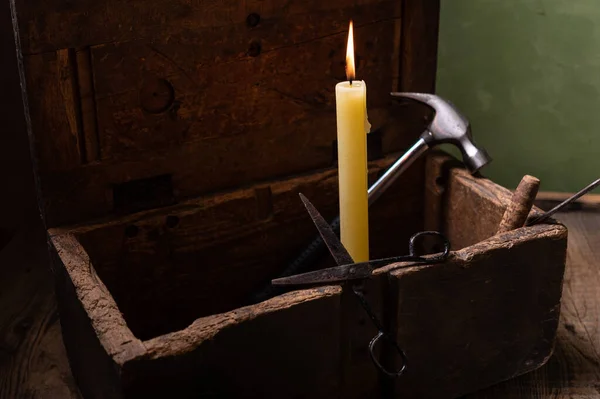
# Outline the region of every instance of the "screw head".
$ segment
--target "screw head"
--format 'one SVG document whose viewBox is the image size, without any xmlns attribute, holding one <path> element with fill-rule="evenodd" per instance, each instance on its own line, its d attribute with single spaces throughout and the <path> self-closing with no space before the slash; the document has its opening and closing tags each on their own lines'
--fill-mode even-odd
<svg viewBox="0 0 600 399">
<path fill-rule="evenodd" d="M 248 15 L 246 19 L 246 22 L 249 27 L 255 27 L 259 24 L 260 20 L 260 15 L 256 13 L 252 13 Z"/>
<path fill-rule="evenodd" d="M 156 114 L 164 112 L 170 108 L 174 101 L 175 95 L 172 85 L 165 79 L 155 78 L 146 79 L 140 92 L 140 105 L 146 112 Z"/>
</svg>

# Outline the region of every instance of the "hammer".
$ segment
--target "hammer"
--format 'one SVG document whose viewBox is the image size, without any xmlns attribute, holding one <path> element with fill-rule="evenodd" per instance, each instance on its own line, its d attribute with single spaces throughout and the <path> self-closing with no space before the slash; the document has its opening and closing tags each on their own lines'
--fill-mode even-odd
<svg viewBox="0 0 600 399">
<path fill-rule="evenodd" d="M 396 161 L 390 167 L 368 190 L 368 201 L 369 205 L 375 202 L 400 175 L 419 157 L 429 149 L 440 144 L 449 143 L 455 145 L 462 153 L 463 162 L 471 173 L 475 173 L 492 160 L 485 150 L 476 146 L 473 140 L 469 122 L 450 102 L 434 94 L 403 92 L 392 92 L 391 96 L 409 98 L 421 102 L 431 107 L 435 112 L 433 120 L 410 149 Z M 284 277 L 292 275 L 316 262 L 327 247 L 319 235 L 308 246 L 279 276 Z M 254 303 L 259 302 L 266 299 L 274 293 L 275 287 L 269 285 L 264 289 L 253 296 Z M 339 216 L 330 224 L 334 231 L 339 232 L 340 221 Z"/>
<path fill-rule="evenodd" d="M 430 148 L 441 144 L 448 143 L 455 145 L 461 152 L 464 163 L 472 175 L 493 160 L 484 149 L 476 146 L 472 137 L 470 123 L 457 109 L 453 104 L 437 95 L 424 93 L 392 92 L 391 96 L 409 98 L 429 105 L 435 112 L 433 120 L 421 135 L 415 144 L 388 169 L 369 189 L 369 205 L 377 199 L 416 159 Z"/>
</svg>

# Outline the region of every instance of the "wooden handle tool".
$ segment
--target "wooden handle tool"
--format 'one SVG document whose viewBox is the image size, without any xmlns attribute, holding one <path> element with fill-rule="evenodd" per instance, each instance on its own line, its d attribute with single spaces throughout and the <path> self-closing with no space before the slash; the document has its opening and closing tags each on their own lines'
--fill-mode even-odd
<svg viewBox="0 0 600 399">
<path fill-rule="evenodd" d="M 539 179 L 529 175 L 525 175 L 514 192 L 511 201 L 506 209 L 498 228 L 497 234 L 509 231 L 518 228 L 523 227 L 531 210 L 539 188 L 540 183 Z"/>
</svg>

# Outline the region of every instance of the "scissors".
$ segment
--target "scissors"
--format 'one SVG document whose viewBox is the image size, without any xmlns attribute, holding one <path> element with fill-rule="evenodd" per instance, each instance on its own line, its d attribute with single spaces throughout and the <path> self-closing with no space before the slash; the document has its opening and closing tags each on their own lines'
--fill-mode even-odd
<svg viewBox="0 0 600 399">
<path fill-rule="evenodd" d="M 407 356 L 390 334 L 384 328 L 382 324 L 372 310 L 361 290 L 362 286 L 361 281 L 371 277 L 376 268 L 396 262 L 415 262 L 401 267 L 408 267 L 417 264 L 430 264 L 444 261 L 448 257 L 450 250 L 450 244 L 447 238 L 438 232 L 432 231 L 421 232 L 412 236 L 409 243 L 409 255 L 381 259 L 365 262 L 355 263 L 352 258 L 331 227 L 308 199 L 301 192 L 299 195 L 330 253 L 339 266 L 272 280 L 272 285 L 298 285 L 352 281 L 352 291 L 378 330 L 378 332 L 369 344 L 369 352 L 372 360 L 377 368 L 389 377 L 398 377 L 405 372 L 407 361 Z M 391 343 L 401 356 L 402 365 L 398 371 L 388 371 L 380 363 L 374 354 L 374 346 L 383 338 Z M 428 234 L 442 239 L 444 250 L 440 255 L 421 256 L 416 254 L 414 247 L 415 239 Z"/>
</svg>

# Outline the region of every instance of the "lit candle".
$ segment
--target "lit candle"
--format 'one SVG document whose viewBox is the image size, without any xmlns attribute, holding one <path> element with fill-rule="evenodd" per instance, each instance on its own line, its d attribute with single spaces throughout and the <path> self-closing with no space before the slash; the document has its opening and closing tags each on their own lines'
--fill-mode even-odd
<svg viewBox="0 0 600 399">
<path fill-rule="evenodd" d="M 368 216 L 368 181 L 366 135 L 370 131 L 366 110 L 366 82 L 355 80 L 354 50 L 352 21 L 350 21 L 346 60 L 346 74 L 348 81 L 341 82 L 336 85 L 336 102 L 339 188 L 340 234 L 341 241 L 355 262 L 369 261 Z"/>
</svg>

